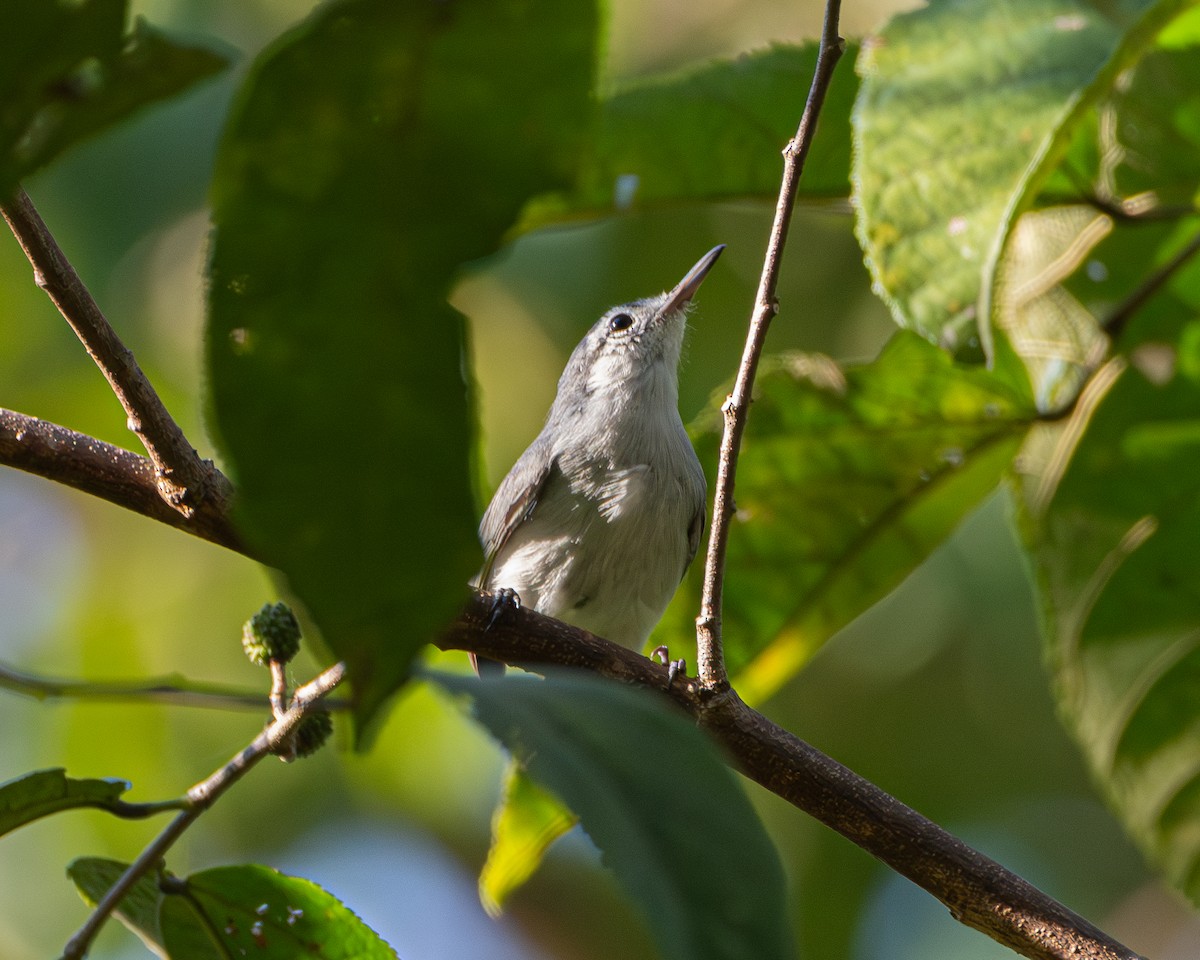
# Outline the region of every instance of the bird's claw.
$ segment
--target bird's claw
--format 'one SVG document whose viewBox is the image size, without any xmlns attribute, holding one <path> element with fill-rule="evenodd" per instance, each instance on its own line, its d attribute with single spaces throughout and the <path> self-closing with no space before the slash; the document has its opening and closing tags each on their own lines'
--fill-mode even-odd
<svg viewBox="0 0 1200 960">
<path fill-rule="evenodd" d="M 521 601 L 515 590 L 506 587 L 496 590 L 492 595 L 492 601 L 490 606 L 487 620 L 484 626 L 485 631 L 490 629 L 498 623 L 509 610 L 521 609 Z"/>
<path fill-rule="evenodd" d="M 521 601 L 516 591 L 511 588 L 500 588 L 492 593 L 487 616 L 483 629 L 485 633 L 499 623 L 509 611 L 521 608 Z M 483 679 L 491 679 L 503 677 L 505 673 L 505 665 L 501 662 L 489 659 L 472 652 L 468 652 L 470 663 L 476 675 Z"/>
<path fill-rule="evenodd" d="M 668 667 L 667 689 L 671 688 L 677 677 L 687 678 L 686 665 L 686 660 L 682 658 L 671 660 L 667 645 L 660 645 L 651 651 L 651 657 L 656 659 L 662 664 Z"/>
</svg>

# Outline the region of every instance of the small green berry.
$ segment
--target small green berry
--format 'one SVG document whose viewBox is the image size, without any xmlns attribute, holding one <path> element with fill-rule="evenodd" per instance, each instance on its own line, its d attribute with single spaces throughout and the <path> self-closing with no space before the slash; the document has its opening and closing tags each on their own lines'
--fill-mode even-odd
<svg viewBox="0 0 1200 960">
<path fill-rule="evenodd" d="M 302 758 L 310 755 L 318 750 L 327 740 L 333 731 L 333 720 L 331 715 L 327 710 L 318 709 L 303 718 L 294 733 L 293 747 L 295 757 Z"/>
<path fill-rule="evenodd" d="M 243 649 L 252 662 L 264 666 L 271 660 L 287 663 L 297 654 L 300 644 L 300 627 L 292 611 L 285 603 L 265 604 L 243 627 Z"/>
</svg>

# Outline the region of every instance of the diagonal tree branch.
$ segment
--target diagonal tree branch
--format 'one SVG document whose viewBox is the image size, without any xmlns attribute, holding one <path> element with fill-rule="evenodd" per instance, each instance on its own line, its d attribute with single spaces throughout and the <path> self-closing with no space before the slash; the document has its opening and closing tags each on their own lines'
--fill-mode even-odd
<svg viewBox="0 0 1200 960">
<path fill-rule="evenodd" d="M 701 683 L 715 692 L 729 688 L 722 647 L 722 609 L 725 561 L 730 523 L 735 512 L 734 489 L 738 457 L 748 415 L 754 380 L 769 324 L 779 309 L 775 291 L 799 181 L 832 76 L 845 45 L 839 34 L 840 0 L 827 0 L 815 71 L 798 130 L 783 152 L 784 172 L 763 269 L 743 353 L 733 389 L 723 408 L 724 430 L 720 448 L 709 542 L 706 556 L 700 609 L 697 622 L 698 671 Z"/>
<path fill-rule="evenodd" d="M 731 689 L 717 694 L 694 679 L 667 685 L 668 669 L 625 648 L 524 608 L 492 623 L 490 596 L 480 593 L 437 643 L 444 649 L 464 649 L 491 659 L 536 669 L 551 666 L 583 668 L 617 681 L 663 690 L 721 746 L 745 775 L 822 822 L 934 895 L 960 921 L 1033 960 L 1139 960 L 1139 956 L 1004 867 L 975 850 L 904 804 L 747 706 Z"/>
<path fill-rule="evenodd" d="M 152 462 L 158 493 L 169 506 L 186 517 L 210 499 L 222 509 L 233 494 L 230 483 L 216 467 L 198 456 L 129 351 L 121 341 L 63 253 L 24 190 L 20 190 L 0 210 L 31 263 L 37 284 L 46 292 L 77 335 L 110 384 L 127 415 L 129 428 L 140 438 Z"/>
<path fill-rule="evenodd" d="M 148 458 L 44 420 L 0 408 L 0 463 L 58 482 L 167 524 L 240 553 L 251 555 L 234 528 L 229 516 L 230 496 L 206 498 L 185 514 L 169 505 L 162 497 L 154 466 Z"/>
<path fill-rule="evenodd" d="M 741 772 L 843 835 L 941 900 L 956 918 L 1034 960 L 1139 960 L 1137 955 L 1031 885 L 968 846 L 873 785 L 747 707 L 731 690 L 716 691 L 695 681 L 675 682 L 668 694 L 723 746 Z M 531 667 L 562 666 L 586 669 L 613 680 L 665 690 L 668 670 L 635 652 L 529 610 L 520 609 L 489 627 L 492 598 L 479 594 L 438 641 L 441 648 L 471 651 L 494 660 Z M 115 453 L 101 490 L 90 490 L 79 475 L 63 482 L 202 536 L 154 497 L 145 459 L 67 430 L 69 439 L 96 445 L 98 461 L 107 448 Z M 0 461 L 10 462 L 5 443 L 0 429 Z M 79 457 L 73 458 L 67 473 L 82 474 Z M 32 471 L 53 477 L 51 469 Z"/>
</svg>

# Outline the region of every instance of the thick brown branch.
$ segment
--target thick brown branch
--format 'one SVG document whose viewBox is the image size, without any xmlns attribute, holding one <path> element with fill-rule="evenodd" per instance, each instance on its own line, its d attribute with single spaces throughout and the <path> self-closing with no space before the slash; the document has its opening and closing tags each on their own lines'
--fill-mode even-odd
<svg viewBox="0 0 1200 960">
<path fill-rule="evenodd" d="M 745 347 L 732 392 L 723 408 L 725 423 L 720 450 L 700 609 L 697 621 L 698 671 L 702 684 L 715 691 L 728 686 L 721 636 L 724 572 L 730 522 L 735 511 L 734 490 L 738 456 L 747 419 L 754 380 L 770 322 L 778 310 L 776 291 L 780 268 L 799 181 L 834 69 L 845 48 L 839 33 L 840 0 L 827 0 L 824 23 L 813 80 L 796 135 L 785 147 L 783 177 Z"/>
<path fill-rule="evenodd" d="M 241 553 L 249 553 L 234 529 L 228 514 L 230 498 L 210 498 L 199 504 L 187 516 L 170 506 L 161 496 L 154 466 L 147 458 L 64 427 L 10 410 L 0 409 L 0 463 L 67 485 Z"/>
<path fill-rule="evenodd" d="M 1015 874 L 976 851 L 886 793 L 745 705 L 731 690 L 715 691 L 694 681 L 674 683 L 668 694 L 731 755 L 744 774 L 846 837 L 944 902 L 956 918 L 1025 956 L 1041 960 L 1138 960 L 1135 954 Z M 486 629 L 492 598 L 480 594 L 438 642 L 442 648 L 468 650 L 495 660 L 537 669 L 552 666 L 584 668 L 615 680 L 666 691 L 667 668 L 600 638 L 522 608 Z"/>
<path fill-rule="evenodd" d="M 127 348 L 123 344 L 54 239 L 26 193 L 22 189 L 0 209 L 34 269 L 35 279 L 66 319 L 108 381 L 126 413 L 130 429 L 140 438 L 153 464 L 158 493 L 173 509 L 187 516 L 211 499 L 222 513 L 233 493 L 229 482 L 211 462 L 200 459 Z"/>
</svg>

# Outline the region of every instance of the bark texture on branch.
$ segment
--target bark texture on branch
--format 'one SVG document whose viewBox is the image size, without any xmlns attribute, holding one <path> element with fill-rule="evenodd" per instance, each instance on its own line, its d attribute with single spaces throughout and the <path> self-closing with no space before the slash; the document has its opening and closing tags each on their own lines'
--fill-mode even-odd
<svg viewBox="0 0 1200 960">
<path fill-rule="evenodd" d="M 146 457 L 56 424 L 7 409 L 0 409 L 0 463 L 61 483 L 233 550 L 248 555 L 248 551 L 229 519 L 229 499 L 208 499 L 186 514 L 171 506 L 161 495 L 158 478 L 152 462 Z"/>
</svg>

